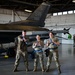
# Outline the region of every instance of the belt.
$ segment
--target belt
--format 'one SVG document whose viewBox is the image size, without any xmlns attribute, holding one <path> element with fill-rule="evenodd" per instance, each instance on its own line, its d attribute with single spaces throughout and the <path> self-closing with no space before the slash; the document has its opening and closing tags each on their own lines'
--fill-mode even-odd
<svg viewBox="0 0 75 75">
<path fill-rule="evenodd" d="M 39 50 L 43 49 L 38 47 L 36 48 L 35 49 L 35 50 Z"/>
<path fill-rule="evenodd" d="M 45 50 L 54 50 L 58 48 L 58 47 L 54 48 L 49 48 Z"/>
<path fill-rule="evenodd" d="M 51 49 L 57 49 L 58 47 L 54 48 L 48 48 Z"/>
<path fill-rule="evenodd" d="M 35 52 L 43 52 L 43 50 L 35 50 Z"/>
</svg>

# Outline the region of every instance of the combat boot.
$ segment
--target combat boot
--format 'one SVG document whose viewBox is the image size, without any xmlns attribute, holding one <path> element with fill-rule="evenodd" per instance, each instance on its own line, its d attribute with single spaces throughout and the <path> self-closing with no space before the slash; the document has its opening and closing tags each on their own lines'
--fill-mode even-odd
<svg viewBox="0 0 75 75">
<path fill-rule="evenodd" d="M 48 66 L 45 72 L 49 72 L 49 68 Z"/>
<path fill-rule="evenodd" d="M 42 72 L 44 72 L 45 71 L 43 66 L 42 68 Z"/>
<path fill-rule="evenodd" d="M 26 68 L 26 72 L 30 71 L 28 70 L 30 69 Z"/>
<path fill-rule="evenodd" d="M 37 67 L 35 65 L 34 68 L 33 72 L 34 70 L 34 72 L 37 71 Z"/>
<path fill-rule="evenodd" d="M 17 70 L 17 66 L 15 66 L 13 71 L 16 72 Z"/>
<path fill-rule="evenodd" d="M 45 72 L 49 72 L 49 68 L 48 70 L 47 68 Z"/>
<path fill-rule="evenodd" d="M 29 70 L 27 65 L 26 70 L 27 73 Z"/>
<path fill-rule="evenodd" d="M 42 72 L 44 72 L 44 69 L 42 69 Z"/>
<path fill-rule="evenodd" d="M 29 71 L 28 66 L 28 62 L 27 61 L 25 62 L 26 68 L 26 72 Z"/>
<path fill-rule="evenodd" d="M 61 74 L 61 71 L 59 66 L 58 69 L 58 73 Z"/>
</svg>

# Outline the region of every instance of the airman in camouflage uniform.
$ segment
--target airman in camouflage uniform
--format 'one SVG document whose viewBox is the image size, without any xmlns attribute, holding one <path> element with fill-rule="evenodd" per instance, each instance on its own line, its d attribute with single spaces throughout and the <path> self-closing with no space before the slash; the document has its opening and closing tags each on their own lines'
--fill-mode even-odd
<svg viewBox="0 0 75 75">
<path fill-rule="evenodd" d="M 51 65 L 52 58 L 53 56 L 56 63 L 57 69 L 58 67 L 58 72 L 61 73 L 59 61 L 58 50 L 58 45 L 60 45 L 59 41 L 58 40 L 51 31 L 49 34 L 49 38 L 50 37 L 48 40 L 46 45 L 49 49 L 49 54 L 47 63 L 47 67 L 46 72 L 50 71 L 49 70 L 50 65 Z"/>
<path fill-rule="evenodd" d="M 19 59 L 20 61 L 21 56 L 23 56 L 24 62 L 24 63 L 26 66 L 26 71 L 28 71 L 28 58 L 27 47 L 26 43 L 27 41 L 26 32 L 24 31 L 22 31 L 22 35 L 18 36 L 16 40 L 14 41 L 16 41 L 15 44 L 17 46 L 16 57 L 14 68 L 14 72 L 17 71 L 17 68 L 19 64 Z"/>
<path fill-rule="evenodd" d="M 32 48 L 33 48 L 35 53 L 34 64 L 34 70 L 32 71 L 36 71 L 37 70 L 38 60 L 39 62 L 40 60 L 41 69 L 42 67 L 42 72 L 44 72 L 44 66 L 43 57 L 44 59 L 43 54 L 43 50 L 42 49 L 44 45 L 43 41 L 40 40 L 40 36 L 38 34 L 36 37 L 37 41 L 34 42 L 32 46 Z M 39 57 L 39 60 L 38 59 Z"/>
</svg>

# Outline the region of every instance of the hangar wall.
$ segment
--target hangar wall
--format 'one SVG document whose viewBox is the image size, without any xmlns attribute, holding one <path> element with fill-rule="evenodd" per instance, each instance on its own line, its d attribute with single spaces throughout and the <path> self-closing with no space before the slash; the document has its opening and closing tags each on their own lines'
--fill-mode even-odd
<svg viewBox="0 0 75 75">
<path fill-rule="evenodd" d="M 54 26 L 59 25 L 57 26 L 63 25 L 61 26 L 66 25 L 74 25 L 75 23 L 75 14 L 67 14 L 65 15 L 61 15 L 55 16 L 51 16 L 46 19 L 47 26 Z"/>
<path fill-rule="evenodd" d="M 30 14 L 23 12 L 11 10 L 4 9 L 0 9 L 0 23 L 4 23 L 13 22 L 13 18 L 14 20 L 15 21 L 25 20 Z"/>
</svg>

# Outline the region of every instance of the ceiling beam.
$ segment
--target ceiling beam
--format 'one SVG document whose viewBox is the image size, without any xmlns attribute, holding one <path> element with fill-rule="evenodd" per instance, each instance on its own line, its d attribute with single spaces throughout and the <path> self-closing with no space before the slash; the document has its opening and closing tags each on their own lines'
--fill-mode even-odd
<svg viewBox="0 0 75 75">
<path fill-rule="evenodd" d="M 9 1 L 17 3 L 25 4 L 33 6 L 40 6 L 37 4 L 30 3 L 23 1 L 13 0 L 9 0 Z"/>
</svg>

